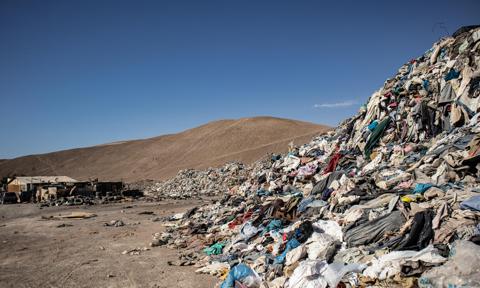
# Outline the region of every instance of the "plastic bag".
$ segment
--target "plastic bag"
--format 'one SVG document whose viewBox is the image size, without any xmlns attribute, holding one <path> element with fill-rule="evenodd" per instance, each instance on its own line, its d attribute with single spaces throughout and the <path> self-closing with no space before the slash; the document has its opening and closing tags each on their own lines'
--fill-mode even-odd
<svg viewBox="0 0 480 288">
<path fill-rule="evenodd" d="M 257 273 L 252 269 L 248 266 L 242 263 L 241 263 L 233 267 L 232 267 L 225 280 L 221 285 L 220 288 L 231 288 L 235 287 L 235 281 L 239 281 L 245 286 L 249 288 L 255 288 L 259 287 L 261 283 L 261 279 Z"/>
</svg>

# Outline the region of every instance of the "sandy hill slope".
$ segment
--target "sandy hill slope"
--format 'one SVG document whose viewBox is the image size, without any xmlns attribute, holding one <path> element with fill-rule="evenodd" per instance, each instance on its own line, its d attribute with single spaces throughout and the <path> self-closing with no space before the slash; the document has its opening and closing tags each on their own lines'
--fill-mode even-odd
<svg viewBox="0 0 480 288">
<path fill-rule="evenodd" d="M 308 142 L 312 137 L 328 130 L 329 127 L 306 122 L 269 117 L 254 117 L 231 120 L 224 120 L 216 121 L 176 134 L 166 135 L 148 139 L 119 142 L 91 147 L 74 149 L 38 155 L 31 155 L 0 162 L 0 176 L 16 174 L 33 175 L 67 175 L 77 179 L 99 178 L 105 180 L 118 180 L 131 181 L 145 179 L 164 179 L 174 176 L 179 170 L 187 168 L 195 168 L 199 169 L 218 166 L 230 161 L 252 162 L 270 152 L 280 153 L 286 151 L 288 143 L 292 141 L 296 144 Z"/>
</svg>

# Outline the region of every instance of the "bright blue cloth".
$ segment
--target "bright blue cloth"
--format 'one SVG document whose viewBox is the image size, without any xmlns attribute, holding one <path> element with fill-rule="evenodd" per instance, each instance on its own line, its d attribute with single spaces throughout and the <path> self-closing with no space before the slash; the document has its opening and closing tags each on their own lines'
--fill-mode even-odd
<svg viewBox="0 0 480 288">
<path fill-rule="evenodd" d="M 417 183 L 414 189 L 414 194 L 422 194 L 430 188 L 433 187 L 433 184 L 427 183 Z"/>
<path fill-rule="evenodd" d="M 243 263 L 239 263 L 239 264 L 233 267 L 228 274 L 227 277 L 221 285 L 220 288 L 233 288 L 235 285 L 235 281 L 243 279 L 249 276 L 254 274 L 253 270 L 249 267 Z"/>
<path fill-rule="evenodd" d="M 296 238 L 293 238 L 287 242 L 285 250 L 279 255 L 275 258 L 274 263 L 274 264 L 278 264 L 286 262 L 285 261 L 286 256 L 288 252 L 301 245 Z"/>
<path fill-rule="evenodd" d="M 379 121 L 375 120 L 370 124 L 368 125 L 368 129 L 371 131 L 375 130 L 376 126 L 377 128 L 378 122 Z"/>
</svg>

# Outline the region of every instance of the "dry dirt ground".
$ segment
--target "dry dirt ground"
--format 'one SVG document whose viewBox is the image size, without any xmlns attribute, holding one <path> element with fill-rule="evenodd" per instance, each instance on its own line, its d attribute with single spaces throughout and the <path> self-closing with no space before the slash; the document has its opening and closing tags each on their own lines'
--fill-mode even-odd
<svg viewBox="0 0 480 288">
<path fill-rule="evenodd" d="M 212 287 L 219 281 L 211 276 L 194 274 L 195 267 L 184 267 L 168 266 L 167 261 L 177 259 L 177 251 L 159 247 L 155 247 L 138 255 L 122 255 L 122 251 L 142 247 L 148 247 L 153 233 L 162 231 L 162 222 L 153 222 L 152 218 L 172 215 L 198 205 L 198 200 L 156 203 L 137 202 L 75 207 L 49 207 L 41 209 L 33 204 L 0 205 L 0 287 L 173 287 Z M 42 220 L 42 216 L 61 215 L 69 214 L 74 211 L 84 211 L 94 213 L 98 216 L 88 219 Z M 103 224 L 112 220 L 121 220 L 127 225 L 120 227 L 107 227 Z M 138 215 L 144 211 L 152 211 L 156 215 Z"/>
</svg>

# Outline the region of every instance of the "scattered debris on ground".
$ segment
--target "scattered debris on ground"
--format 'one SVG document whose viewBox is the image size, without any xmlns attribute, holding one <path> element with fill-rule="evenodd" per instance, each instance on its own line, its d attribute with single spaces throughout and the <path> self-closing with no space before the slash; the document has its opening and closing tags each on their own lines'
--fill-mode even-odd
<svg viewBox="0 0 480 288">
<path fill-rule="evenodd" d="M 60 224 L 56 226 L 58 228 L 71 227 L 74 225 L 67 223 L 63 223 L 61 224 Z"/>
<path fill-rule="evenodd" d="M 154 215 L 156 214 L 152 211 L 141 211 L 143 212 L 139 212 L 138 215 Z"/>
<path fill-rule="evenodd" d="M 125 213 L 119 212 L 125 207 L 124 203 L 114 203 L 107 205 L 96 205 L 88 207 L 88 211 L 98 216 L 84 220 L 64 219 L 60 220 L 40 221 L 41 216 L 60 215 L 70 214 L 75 208 L 63 206 L 40 209 L 37 205 L 26 204 L 0 205 L 0 256 L 0 279 L 1 287 L 14 287 L 19 286 L 32 287 L 190 287 L 206 288 L 214 286 L 216 279 L 208 275 L 195 274 L 195 267 L 186 266 L 181 268 L 168 265 L 168 261 L 176 261 L 176 251 L 160 247 L 146 251 L 140 251 L 140 255 L 121 255 L 122 251 L 145 247 L 151 240 L 152 231 L 157 231 L 159 222 L 145 221 L 145 217 L 136 213 L 147 210 L 154 211 L 160 218 L 187 210 L 193 207 L 197 201 L 193 200 L 175 201 L 158 202 L 136 201 L 134 206 Z M 103 227 L 103 224 L 120 218 L 126 225 L 121 227 Z M 116 276 L 108 278 L 107 274 Z M 134 224 L 141 222 L 141 226 Z"/>
<path fill-rule="evenodd" d="M 94 217 L 98 216 L 97 215 L 93 213 L 77 211 L 78 212 L 71 212 L 70 214 L 64 215 L 59 215 L 43 216 L 40 218 L 43 220 L 53 220 L 72 219 L 86 219 Z"/>
<path fill-rule="evenodd" d="M 121 220 L 113 220 L 107 223 L 104 223 L 104 226 L 111 227 L 118 227 L 125 226 L 125 223 Z"/>
<path fill-rule="evenodd" d="M 150 250 L 150 249 L 146 247 L 140 248 L 139 247 L 132 249 L 128 250 L 124 250 L 122 253 L 122 255 L 127 255 L 127 254 L 132 256 L 133 255 L 140 255 L 141 253 L 142 252 Z"/>
</svg>

